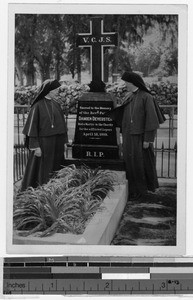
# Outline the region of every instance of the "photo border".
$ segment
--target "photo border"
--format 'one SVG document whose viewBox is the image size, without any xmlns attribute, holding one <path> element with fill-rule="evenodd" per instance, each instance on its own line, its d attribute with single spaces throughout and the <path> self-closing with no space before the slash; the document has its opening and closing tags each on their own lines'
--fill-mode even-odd
<svg viewBox="0 0 193 300">
<path fill-rule="evenodd" d="M 7 123 L 7 180 L 7 226 L 6 230 L 7 254 L 58 254 L 67 255 L 116 256 L 179 256 L 185 254 L 186 246 L 186 175 L 186 169 L 187 125 L 186 121 L 187 111 L 187 30 L 187 5 L 183 4 L 178 4 L 172 5 L 166 4 L 162 5 L 158 4 L 109 4 L 86 4 L 45 3 L 33 3 L 15 4 L 9 3 L 8 28 L 8 72 L 7 76 L 8 90 L 8 95 L 7 112 L 8 110 Z M 178 54 L 178 133 L 177 139 L 178 143 L 177 178 L 177 246 L 120 246 L 75 245 L 38 245 L 15 245 L 12 243 L 13 207 L 13 161 L 14 119 L 9 116 L 14 116 L 14 107 L 13 103 L 14 95 L 14 45 L 15 41 L 14 32 L 15 25 L 14 20 L 15 13 L 30 13 L 34 14 L 39 13 L 43 14 L 47 13 L 66 14 L 125 14 L 128 8 L 128 14 L 177 14 L 179 17 L 178 29 L 179 27 Z M 63 13 L 61 7 L 65 8 Z"/>
</svg>

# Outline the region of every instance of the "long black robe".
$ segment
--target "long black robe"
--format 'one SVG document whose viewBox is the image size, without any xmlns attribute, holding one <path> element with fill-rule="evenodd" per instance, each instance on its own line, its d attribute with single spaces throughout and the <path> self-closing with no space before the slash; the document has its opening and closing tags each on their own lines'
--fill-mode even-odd
<svg viewBox="0 0 193 300">
<path fill-rule="evenodd" d="M 153 146 L 155 135 L 160 123 L 164 123 L 165 119 L 159 107 L 149 92 L 138 90 L 137 92 L 130 94 L 122 106 L 115 108 L 110 114 L 111 118 L 115 121 L 117 127 L 121 128 L 123 140 L 123 158 L 125 162 L 127 179 L 129 184 L 129 190 L 130 194 L 138 193 L 142 194 L 149 190 L 150 191 L 154 191 L 158 187 L 158 183 L 155 160 Z M 143 148 L 143 141 L 149 142 L 150 146 L 146 149 Z"/>
<path fill-rule="evenodd" d="M 27 164 L 23 178 L 21 187 L 21 191 L 23 191 L 29 187 L 36 187 L 43 184 L 48 182 L 54 171 L 58 170 L 65 164 L 64 149 L 64 144 L 67 143 L 67 127 L 65 121 L 64 116 L 59 104 L 52 100 L 49 100 L 44 98 L 35 103 L 32 107 L 30 111 L 25 125 L 22 133 L 26 136 L 29 141 L 29 146 L 30 152 Z M 42 153 L 41 158 L 34 155 L 34 149 L 38 147 L 42 148 L 41 149 Z"/>
</svg>

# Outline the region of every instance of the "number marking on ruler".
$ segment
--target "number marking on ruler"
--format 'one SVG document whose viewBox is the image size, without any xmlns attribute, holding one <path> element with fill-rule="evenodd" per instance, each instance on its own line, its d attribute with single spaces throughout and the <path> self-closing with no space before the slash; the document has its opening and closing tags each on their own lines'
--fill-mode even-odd
<svg viewBox="0 0 193 300">
<path fill-rule="evenodd" d="M 90 258 L 70 258 L 54 257 L 52 258 L 8 258 L 4 259 L 3 293 L 6 294 L 98 294 L 115 294 L 119 293 L 126 294 L 193 294 L 193 259 L 183 261 L 183 258 L 177 261 L 174 259 L 166 262 L 158 260 L 143 261 L 136 258 L 132 261 L 132 259 L 117 261 L 107 258 L 103 258 L 98 260 Z"/>
</svg>

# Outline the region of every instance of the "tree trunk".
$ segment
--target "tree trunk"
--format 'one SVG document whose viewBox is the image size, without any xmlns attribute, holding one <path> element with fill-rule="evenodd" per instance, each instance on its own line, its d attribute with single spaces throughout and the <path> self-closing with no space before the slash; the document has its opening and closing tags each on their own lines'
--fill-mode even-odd
<svg viewBox="0 0 193 300">
<path fill-rule="evenodd" d="M 151 64 L 149 64 L 147 72 L 147 78 L 149 76 L 151 69 Z"/>
<path fill-rule="evenodd" d="M 41 65 L 40 68 L 41 80 L 42 82 L 46 80 L 46 79 L 50 79 L 50 75 L 49 68 L 45 66 L 42 67 Z"/>
<path fill-rule="evenodd" d="M 49 67 L 48 66 L 44 68 L 43 75 L 43 81 L 48 80 L 46 79 L 50 79 L 50 74 Z"/>
<path fill-rule="evenodd" d="M 58 52 L 56 56 L 56 60 L 55 75 L 57 80 L 59 81 L 60 79 L 60 67 L 59 69 L 60 63 L 60 59 L 59 54 Z"/>
<path fill-rule="evenodd" d="M 118 35 L 118 42 L 114 52 L 114 59 L 112 61 L 112 81 L 114 82 L 118 81 L 117 80 L 119 65 L 119 58 L 120 52 L 119 54 L 120 50 L 119 52 L 120 46 L 120 42 L 121 40 L 120 35 Z M 119 33 L 120 29 L 120 19 L 118 16 L 117 21 L 117 32 Z"/>
<path fill-rule="evenodd" d="M 44 57 L 44 63 L 42 67 L 42 80 L 44 81 L 48 79 L 50 79 L 50 72 L 51 56 L 51 52 L 48 56 Z"/>
<path fill-rule="evenodd" d="M 19 86 L 23 86 L 23 71 L 21 67 L 21 61 L 20 63 L 19 58 L 16 57 L 15 60 L 16 75 L 15 78 L 15 86 L 16 84 L 16 80 L 18 80 L 19 84 Z"/>
<path fill-rule="evenodd" d="M 80 49 L 77 49 L 77 71 L 78 81 L 81 85 L 81 60 Z"/>
<path fill-rule="evenodd" d="M 26 75 L 25 73 L 26 77 L 26 85 L 29 86 L 33 86 L 34 84 L 34 79 L 35 75 L 34 77 L 35 70 L 33 62 L 33 59 L 31 59 L 27 62 Z"/>
<path fill-rule="evenodd" d="M 44 55 L 36 54 L 37 64 L 38 62 L 39 68 L 41 79 L 42 82 L 46 80 L 46 79 L 50 79 L 50 69 L 52 53 L 51 52 L 47 55 L 48 54 Z"/>
<path fill-rule="evenodd" d="M 109 76 L 109 54 L 107 48 L 104 54 L 104 75 L 103 73 L 104 79 L 102 80 L 106 83 L 108 82 Z"/>
</svg>

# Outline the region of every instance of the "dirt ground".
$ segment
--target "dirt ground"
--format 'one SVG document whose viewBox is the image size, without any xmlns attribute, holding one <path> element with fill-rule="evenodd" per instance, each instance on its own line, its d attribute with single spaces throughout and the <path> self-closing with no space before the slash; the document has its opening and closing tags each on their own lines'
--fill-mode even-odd
<svg viewBox="0 0 193 300">
<path fill-rule="evenodd" d="M 154 193 L 149 193 L 136 201 L 128 201 L 112 243 L 112 245 L 130 245 L 167 246 L 171 246 L 176 245 L 176 188 L 171 187 L 161 187 Z"/>
</svg>

